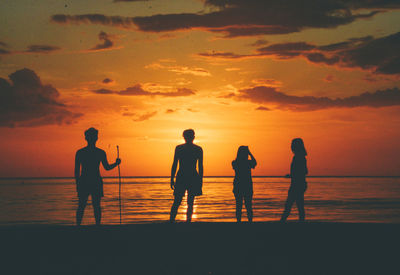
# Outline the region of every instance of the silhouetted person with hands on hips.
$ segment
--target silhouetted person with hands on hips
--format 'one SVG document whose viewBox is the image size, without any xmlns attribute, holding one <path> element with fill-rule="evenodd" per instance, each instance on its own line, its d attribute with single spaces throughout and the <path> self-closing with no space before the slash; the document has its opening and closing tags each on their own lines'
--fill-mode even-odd
<svg viewBox="0 0 400 275">
<path fill-rule="evenodd" d="M 78 227 L 81 223 L 89 195 L 91 195 L 92 202 L 96 224 L 96 225 L 100 225 L 101 221 L 101 208 L 100 203 L 103 196 L 103 183 L 99 168 L 101 162 L 105 170 L 111 170 L 121 163 L 121 160 L 117 158 L 115 163 L 110 165 L 107 160 L 106 152 L 96 147 L 96 143 L 98 139 L 98 130 L 94 128 L 90 128 L 85 131 L 85 138 L 87 142 L 87 146 L 78 150 L 75 157 L 75 172 L 76 188 L 78 195 L 79 203 L 76 215 L 76 224 Z"/>
<path fill-rule="evenodd" d="M 254 169 L 257 164 L 256 160 L 252 154 L 249 150 L 248 146 L 239 146 L 236 159 L 232 161 L 232 167 L 235 171 L 235 176 L 233 184 L 233 192 L 235 197 L 236 203 L 236 216 L 237 222 L 241 222 L 242 210 L 244 200 L 247 213 L 248 222 L 252 222 L 253 218 L 252 202 L 253 192 L 253 184 L 252 180 L 251 169 Z"/>
<path fill-rule="evenodd" d="M 171 171 L 171 180 L 170 185 L 172 190 L 174 190 L 174 201 L 171 209 L 170 218 L 170 222 L 175 222 L 176 215 L 179 207 L 186 192 L 188 193 L 187 198 L 187 222 L 191 222 L 193 212 L 193 208 L 195 196 L 202 195 L 203 167 L 203 151 L 201 147 L 192 143 L 195 137 L 194 130 L 188 129 L 183 132 L 183 136 L 185 140 L 185 144 L 183 144 L 176 146 L 175 150 L 173 163 Z M 174 182 L 175 175 L 178 163 L 179 163 L 179 169 L 176 178 L 176 182 Z M 196 166 L 198 166 L 198 170 L 197 172 Z"/>
<path fill-rule="evenodd" d="M 292 206 L 294 202 L 296 202 L 299 214 L 299 221 L 305 221 L 304 198 L 304 194 L 307 188 L 306 176 L 308 173 L 306 158 L 307 154 L 302 138 L 296 138 L 292 140 L 291 149 L 294 154 L 291 165 L 290 170 L 291 185 L 288 192 L 288 196 L 285 204 L 285 208 L 280 221 L 285 222 L 291 211 Z"/>
</svg>

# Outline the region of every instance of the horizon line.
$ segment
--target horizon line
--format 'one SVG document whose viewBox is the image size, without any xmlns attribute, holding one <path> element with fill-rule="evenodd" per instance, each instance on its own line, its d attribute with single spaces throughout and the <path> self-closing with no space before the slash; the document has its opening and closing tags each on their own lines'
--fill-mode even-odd
<svg viewBox="0 0 400 275">
<path fill-rule="evenodd" d="M 306 178 L 400 178 L 400 175 L 311 175 Z M 60 176 L 61 177 L 54 176 L 46 177 L 38 176 L 32 177 L 26 176 L 28 177 L 0 177 L 0 180 L 15 179 L 74 179 L 74 177 L 70 177 Z M 255 175 L 251 178 L 288 178 L 290 177 L 279 175 Z M 170 176 L 121 176 L 121 178 L 170 178 Z M 211 175 L 207 175 L 202 178 L 234 178 L 234 175 L 217 175 L 219 176 Z M 120 178 L 117 176 L 104 176 L 103 179 L 115 179 Z"/>
</svg>

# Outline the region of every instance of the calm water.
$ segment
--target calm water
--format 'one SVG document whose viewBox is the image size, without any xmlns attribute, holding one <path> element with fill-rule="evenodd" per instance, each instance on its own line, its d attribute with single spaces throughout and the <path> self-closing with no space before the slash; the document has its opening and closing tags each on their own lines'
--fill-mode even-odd
<svg viewBox="0 0 400 275">
<path fill-rule="evenodd" d="M 306 194 L 306 212 L 308 220 L 344 222 L 373 222 L 400 223 L 400 178 L 308 178 L 309 188 Z M 61 224 L 70 225 L 74 224 L 77 201 L 73 179 L 0 179 L 0 225 L 25 224 Z M 122 207 L 123 223 L 140 223 L 165 221 L 169 219 L 169 212 L 173 197 L 168 178 L 124 178 L 122 188 Z M 215 221 L 222 222 L 235 221 L 235 205 L 232 190 L 232 178 L 226 177 L 211 177 L 204 179 L 203 191 L 204 195 L 196 199 L 193 220 L 205 222 Z M 254 178 L 254 221 L 271 221 L 278 220 L 281 214 L 289 185 L 289 180 L 284 178 Z M 105 196 L 102 201 L 103 215 L 103 224 L 119 224 L 118 184 L 117 179 L 107 178 L 104 186 Z M 94 224 L 92 207 L 89 203 L 84 216 L 83 224 Z M 186 201 L 184 200 L 176 220 L 185 220 Z M 297 210 L 295 206 L 289 219 L 297 219 Z M 246 216 L 244 211 L 244 221 Z"/>
</svg>

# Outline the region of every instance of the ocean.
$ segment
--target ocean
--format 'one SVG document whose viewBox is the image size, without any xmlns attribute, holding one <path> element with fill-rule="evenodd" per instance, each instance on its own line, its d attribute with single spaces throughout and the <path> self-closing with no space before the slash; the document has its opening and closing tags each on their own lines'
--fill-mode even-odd
<svg viewBox="0 0 400 275">
<path fill-rule="evenodd" d="M 305 197 L 306 220 L 332 222 L 349 222 L 400 223 L 400 177 L 309 177 L 308 182 L 308 188 Z M 30 178 L 18 179 L 2 178 L 0 182 L 0 226 L 13 225 L 42 224 L 67 225 L 73 225 L 75 221 L 75 213 L 77 205 L 77 198 L 73 178 Z M 161 222 L 168 221 L 170 208 L 173 201 L 173 196 L 168 177 L 128 177 L 122 179 L 122 224 Z M 203 185 L 203 195 L 195 199 L 193 222 L 235 222 L 235 202 L 232 190 L 233 177 L 205 177 Z M 253 205 L 255 222 L 266 221 L 278 221 L 282 212 L 289 185 L 291 180 L 283 177 L 253 177 L 254 185 Z M 118 193 L 118 178 L 104 178 L 104 197 L 102 201 L 102 224 L 120 224 Z M 82 224 L 94 224 L 93 210 L 89 200 Z M 186 203 L 184 199 L 178 213 L 177 221 L 185 221 Z M 298 218 L 295 204 L 288 220 L 294 220 Z M 243 210 L 243 221 L 247 221 L 245 208 Z"/>
</svg>

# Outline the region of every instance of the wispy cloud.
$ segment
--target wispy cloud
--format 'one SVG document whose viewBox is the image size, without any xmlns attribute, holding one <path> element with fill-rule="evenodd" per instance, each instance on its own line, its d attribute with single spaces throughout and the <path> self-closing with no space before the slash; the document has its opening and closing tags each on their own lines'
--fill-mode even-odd
<svg viewBox="0 0 400 275">
<path fill-rule="evenodd" d="M 153 96 L 166 97 L 178 97 L 195 95 L 195 91 L 187 88 L 178 88 L 174 91 L 168 92 L 152 92 L 144 89 L 142 85 L 140 84 L 136 84 L 136 85 L 129 87 L 124 90 L 116 91 L 108 89 L 102 89 L 92 90 L 93 93 L 107 95 L 107 94 L 111 94 L 123 96 L 148 96 L 155 97 Z"/>
<path fill-rule="evenodd" d="M 267 104 L 272 105 L 279 109 L 284 109 L 296 111 L 310 111 L 333 108 L 371 107 L 376 108 L 400 105 L 400 91 L 397 87 L 390 89 L 376 91 L 371 93 L 367 92 L 360 94 L 360 95 L 334 99 L 326 97 L 302 96 L 289 95 L 280 91 L 273 87 L 261 86 L 237 90 L 239 92 L 233 96 L 234 99 L 250 101 L 259 104 Z"/>
<path fill-rule="evenodd" d="M 162 69 L 179 74 L 193 75 L 196 76 L 211 76 L 210 72 L 202 68 L 197 67 L 177 66 L 166 65 L 159 63 L 153 63 L 148 65 L 144 68 L 151 69 Z"/>
</svg>

